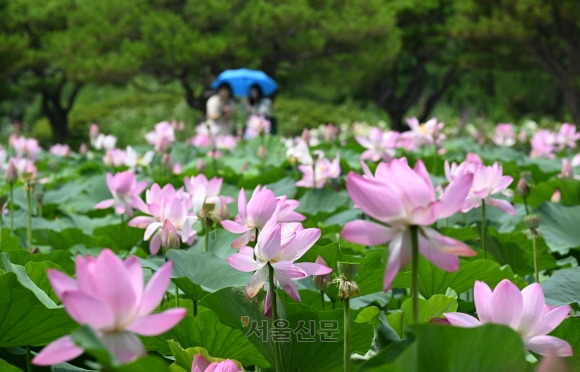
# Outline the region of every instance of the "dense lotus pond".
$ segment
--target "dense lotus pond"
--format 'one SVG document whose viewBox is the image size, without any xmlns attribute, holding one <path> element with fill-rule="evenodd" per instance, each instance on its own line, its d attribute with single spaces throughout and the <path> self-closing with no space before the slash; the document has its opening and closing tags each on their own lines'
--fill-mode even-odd
<svg viewBox="0 0 580 372">
<path fill-rule="evenodd" d="M 460 139 L 435 119 L 423 124 L 410 118 L 408 132 L 399 133 L 359 124 L 350 127 L 327 125 L 291 140 L 263 133 L 270 127 L 263 119 L 253 118 L 244 137 L 219 136 L 202 124 L 193 138 L 184 138 L 179 123 L 158 123 L 145 137 L 149 144 L 117 149 L 115 138 L 92 126 L 89 143 L 74 152 L 64 144 L 41 149 L 35 139 L 13 136 L 0 152 L 3 176 L 0 262 L 0 370 L 105 371 L 371 371 L 580 371 L 580 268 L 580 157 L 576 145 L 580 137 L 573 125 L 565 124 L 554 130 L 497 125 L 495 132 Z"/>
</svg>

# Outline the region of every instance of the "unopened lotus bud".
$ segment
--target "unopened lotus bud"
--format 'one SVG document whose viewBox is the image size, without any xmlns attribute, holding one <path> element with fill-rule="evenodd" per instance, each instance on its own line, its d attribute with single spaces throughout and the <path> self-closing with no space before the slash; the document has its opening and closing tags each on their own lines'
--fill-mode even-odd
<svg viewBox="0 0 580 372">
<path fill-rule="evenodd" d="M 248 165 L 246 162 L 242 164 L 241 169 L 243 171 L 247 171 L 248 169 Z"/>
<path fill-rule="evenodd" d="M 203 172 L 205 169 L 205 161 L 204 163 L 203 159 L 199 159 L 197 163 L 197 169 L 199 172 Z"/>
<path fill-rule="evenodd" d="M 313 275 L 314 287 L 321 291 L 324 291 L 328 286 L 331 282 L 331 275 L 329 272 L 328 274 L 318 275 Z M 316 263 L 321 265 L 328 266 L 324 260 L 321 256 L 318 256 L 315 262 Z"/>
<path fill-rule="evenodd" d="M 528 196 L 530 192 L 528 184 L 525 178 L 521 176 L 518 182 L 516 190 L 518 194 L 522 196 L 522 197 L 526 197 Z"/>
<path fill-rule="evenodd" d="M 10 159 L 9 164 L 8 164 L 5 176 L 6 182 L 9 184 L 14 184 L 18 179 L 18 171 L 15 164 L 13 159 Z"/>
<path fill-rule="evenodd" d="M 162 157 L 162 168 L 166 170 L 170 170 L 172 168 L 173 162 L 171 155 L 167 153 L 164 153 Z"/>
<path fill-rule="evenodd" d="M 175 227 L 167 220 L 166 220 L 163 227 L 161 237 L 162 245 L 164 250 L 173 249 L 178 249 L 181 244 L 180 237 Z"/>
<path fill-rule="evenodd" d="M 338 280 L 339 288 L 339 297 L 342 299 L 349 299 L 353 298 L 361 292 L 359 288 L 354 281 L 356 275 L 359 267 L 359 263 L 342 262 L 338 262 L 338 270 L 339 276 Z"/>
<path fill-rule="evenodd" d="M 89 135 L 89 136 L 91 140 L 95 140 L 98 136 L 100 132 L 98 125 L 96 123 L 92 123 L 90 128 Z"/>
<path fill-rule="evenodd" d="M 556 203 L 560 203 L 562 198 L 562 195 L 560 189 L 557 188 L 554 192 L 551 197 L 551 202 Z"/>
<path fill-rule="evenodd" d="M 566 179 L 572 179 L 574 178 L 573 173 L 572 166 L 569 160 L 567 159 L 563 159 L 562 162 L 562 169 L 560 174 L 559 177 Z"/>
<path fill-rule="evenodd" d="M 84 143 L 82 143 L 79 148 L 79 153 L 84 156 L 86 156 L 88 152 L 88 149 L 86 144 Z"/>
<path fill-rule="evenodd" d="M 524 221 L 526 225 L 529 229 L 537 229 L 540 225 L 540 216 L 537 214 L 532 214 L 524 217 Z"/>
<path fill-rule="evenodd" d="M 302 137 L 307 144 L 310 143 L 310 133 L 308 129 L 304 129 L 302 133 Z"/>
<path fill-rule="evenodd" d="M 257 154 L 260 159 L 265 160 L 267 156 L 267 152 L 264 146 L 260 145 L 258 149 L 258 154 Z"/>
</svg>

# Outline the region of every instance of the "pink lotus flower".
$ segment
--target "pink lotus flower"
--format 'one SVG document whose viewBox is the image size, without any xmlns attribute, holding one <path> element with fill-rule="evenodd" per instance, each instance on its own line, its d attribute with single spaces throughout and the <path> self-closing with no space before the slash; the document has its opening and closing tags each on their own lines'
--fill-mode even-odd
<svg viewBox="0 0 580 372">
<path fill-rule="evenodd" d="M 561 150 L 567 147 L 570 148 L 576 148 L 576 143 L 580 138 L 580 132 L 576 132 L 576 126 L 568 123 L 564 123 L 560 126 L 560 130 L 556 136 L 556 142 L 559 144 L 558 149 Z"/>
<path fill-rule="evenodd" d="M 173 196 L 161 199 L 160 204 L 151 204 L 147 208 L 155 217 L 139 216 L 130 221 L 129 226 L 146 228 L 144 235 L 144 241 L 151 240 L 150 245 L 150 251 L 153 255 L 157 254 L 162 246 L 167 249 L 178 248 L 181 242 L 191 245 L 194 241 L 196 237 L 196 231 L 192 228 L 198 218 L 188 212 L 192 207 L 192 201 L 188 198 L 179 198 L 176 192 Z M 139 209 L 143 210 L 142 205 Z"/>
<path fill-rule="evenodd" d="M 470 191 L 462 207 L 462 212 L 466 212 L 477 207 L 481 206 L 483 199 L 487 205 L 494 206 L 511 215 L 515 215 L 515 209 L 508 201 L 501 199 L 493 199 L 492 195 L 502 192 L 513 182 L 512 176 L 503 176 L 503 167 L 496 162 L 491 166 L 481 166 L 475 170 L 473 181 Z"/>
<path fill-rule="evenodd" d="M 57 270 L 49 269 L 47 274 L 55 293 L 61 300 L 68 314 L 80 324 L 87 324 L 94 328 L 104 344 L 115 358 L 122 363 L 127 363 L 146 353 L 142 343 L 136 334 L 144 336 L 153 336 L 166 332 L 180 322 L 187 312 L 184 308 L 177 308 L 158 313 L 151 314 L 161 301 L 168 287 L 172 271 L 172 263 L 167 261 L 153 276 L 144 290 L 143 285 L 143 273 L 137 257 L 133 256 L 123 261 L 111 251 L 105 248 L 97 258 L 77 256 L 76 265 L 76 280 Z M 31 362 L 36 365 L 52 365 L 76 358 L 83 353 L 83 349 L 77 346 L 68 335 L 54 341 L 43 349 Z"/>
<path fill-rule="evenodd" d="M 463 175 L 467 173 L 474 174 L 483 164 L 482 160 L 478 155 L 473 153 L 469 153 L 464 161 L 458 165 L 455 163 L 451 163 L 451 166 L 447 160 L 446 160 L 444 164 L 444 169 L 446 178 L 450 182 Z"/>
<path fill-rule="evenodd" d="M 441 133 L 444 126 L 443 122 L 438 122 L 436 118 L 432 118 L 425 123 L 420 124 L 417 118 L 413 117 L 406 120 L 410 128 L 410 130 L 401 134 L 401 138 L 406 144 L 405 148 L 409 150 L 416 149 L 427 144 L 435 144 L 440 147 L 441 141 L 445 139 L 445 135 Z"/>
<path fill-rule="evenodd" d="M 164 121 L 156 124 L 153 131 L 145 134 L 145 138 L 149 144 L 154 146 L 156 152 L 164 152 L 174 144 L 175 140 L 175 132 L 173 126 L 168 122 Z"/>
<path fill-rule="evenodd" d="M 193 361 L 192 368 L 191 372 L 239 372 L 238 366 L 231 360 L 227 359 L 220 362 L 215 362 L 211 363 L 200 354 L 196 354 Z"/>
<path fill-rule="evenodd" d="M 137 182 L 135 174 L 129 171 L 116 173 L 114 176 L 108 172 L 106 178 L 108 187 L 114 199 L 109 199 L 102 201 L 95 206 L 96 209 L 105 209 L 114 206 L 117 214 L 126 214 L 130 217 L 133 216 L 133 210 L 134 204 L 140 200 L 138 196 L 147 186 L 148 182 L 146 181 Z"/>
<path fill-rule="evenodd" d="M 17 158 L 26 158 L 32 160 L 37 160 L 37 156 L 42 150 L 37 140 L 32 138 L 27 138 L 23 136 L 17 137 L 14 135 L 12 135 L 9 140 L 9 145 L 15 150 Z"/>
<path fill-rule="evenodd" d="M 24 158 L 10 158 L 9 165 L 9 169 L 8 167 L 7 174 L 12 173 L 13 169 L 12 171 L 10 164 L 14 165 L 17 171 L 16 175 L 17 174 L 30 173 L 35 177 L 37 176 L 38 172 L 34 162 L 32 159 Z"/>
<path fill-rule="evenodd" d="M 243 234 L 230 245 L 234 248 L 240 248 L 244 246 L 249 242 L 254 240 L 258 230 L 263 228 L 266 224 L 278 211 L 278 201 L 272 191 L 266 188 L 262 189 L 258 186 L 254 191 L 248 203 L 243 187 L 240 191 L 238 199 L 238 215 L 234 221 L 228 220 L 221 221 L 221 226 L 234 234 Z"/>
<path fill-rule="evenodd" d="M 97 135 L 95 139 L 91 139 L 91 145 L 97 150 L 104 150 L 106 151 L 115 149 L 117 139 L 115 136 L 111 135 L 106 135 L 101 133 Z"/>
<path fill-rule="evenodd" d="M 487 323 L 497 323 L 507 325 L 519 333 L 522 337 L 527 350 L 543 355 L 551 351 L 555 352 L 559 356 L 572 356 L 572 347 L 565 341 L 547 334 L 551 332 L 567 317 L 570 310 L 570 306 L 553 307 L 546 305 L 543 292 L 541 286 L 537 283 L 530 284 L 520 292 L 517 286 L 506 279 L 499 283 L 493 292 L 485 282 L 476 280 L 474 288 L 474 299 L 479 320 L 469 315 L 457 312 L 449 313 L 443 313 L 453 326 L 468 327 L 475 327 Z"/>
<path fill-rule="evenodd" d="M 286 154 L 286 158 L 292 163 L 297 163 L 307 165 L 312 165 L 313 161 L 308 144 L 303 138 L 299 137 L 293 140 L 291 139 L 285 143 L 288 148 Z"/>
<path fill-rule="evenodd" d="M 126 159 L 127 155 L 124 150 L 118 149 L 110 149 L 109 151 L 108 149 L 102 159 L 105 166 L 108 167 L 119 167 L 125 164 Z"/>
<path fill-rule="evenodd" d="M 59 144 L 55 144 L 50 148 L 49 152 L 54 155 L 61 157 L 71 156 L 71 151 L 69 146 L 67 145 Z"/>
<path fill-rule="evenodd" d="M 242 247 L 239 252 L 228 257 L 227 261 L 231 266 L 240 271 L 249 272 L 255 271 L 246 289 L 246 293 L 249 298 L 255 297 L 268 278 L 269 274 L 268 263 L 274 268 L 274 284 L 279 283 L 283 290 L 293 299 L 300 302 L 300 296 L 293 280 L 302 279 L 310 275 L 321 275 L 330 273 L 332 269 L 317 263 L 293 263 L 305 254 L 320 237 L 320 229 L 312 228 L 304 229 L 300 226 L 292 225 L 285 227 L 276 223 L 277 218 L 276 214 L 261 231 L 255 248 L 247 247 Z M 268 316 L 270 310 L 270 293 L 268 290 L 265 312 Z"/>
<path fill-rule="evenodd" d="M 298 200 L 288 199 L 286 195 L 284 195 L 277 198 L 278 204 L 278 222 L 282 223 L 285 222 L 299 222 L 304 220 L 307 218 L 294 210 L 301 204 Z"/>
<path fill-rule="evenodd" d="M 414 169 L 409 168 L 406 158 L 392 160 L 390 163 L 379 163 L 374 177 L 362 176 L 352 172 L 348 174 L 346 184 L 347 191 L 357 207 L 380 222 L 390 225 L 389 227 L 371 221 L 363 220 L 352 221 L 346 224 L 341 234 L 344 239 L 360 244 L 369 245 L 377 245 L 389 242 L 389 255 L 384 278 L 384 291 L 389 290 L 395 275 L 411 261 L 412 252 L 410 226 L 419 226 L 418 240 L 420 253 L 437 266 L 446 271 L 456 271 L 460 265 L 457 255 L 472 256 L 477 254 L 470 247 L 463 243 L 440 234 L 429 226 L 439 219 L 446 218 L 458 212 L 469 191 L 473 178 L 472 174 L 466 174 L 451 182 L 440 200 L 436 200 L 435 191 L 428 173 L 422 161 L 417 161 Z"/>
<path fill-rule="evenodd" d="M 238 142 L 234 136 L 232 135 L 221 135 L 216 137 L 215 142 L 215 147 L 218 149 L 222 150 L 233 151 L 237 146 Z"/>
<path fill-rule="evenodd" d="M 340 175 L 341 170 L 340 165 L 340 157 L 337 152 L 335 159 L 331 162 L 322 154 L 316 161 L 314 166 L 306 165 L 301 165 L 297 168 L 303 173 L 303 177 L 300 181 L 296 182 L 296 186 L 311 188 L 323 188 L 326 184 L 328 180 L 338 178 Z"/>
<path fill-rule="evenodd" d="M 136 170 L 149 167 L 149 166 L 153 159 L 154 155 L 155 155 L 153 151 L 148 151 L 142 156 L 135 151 L 131 146 L 127 146 L 124 157 L 123 161 L 124 165 L 128 166 L 130 170 Z"/>
<path fill-rule="evenodd" d="M 536 132 L 533 136 L 530 141 L 532 149 L 530 155 L 531 158 L 543 157 L 548 158 L 553 158 L 555 149 L 556 141 L 556 135 L 548 130 L 543 129 Z"/>
<path fill-rule="evenodd" d="M 247 127 L 244 138 L 249 139 L 258 137 L 261 133 L 268 134 L 270 133 L 271 125 L 270 121 L 265 118 L 264 116 L 250 115 L 246 123 Z"/>
<path fill-rule="evenodd" d="M 580 166 L 580 152 L 573 157 L 573 158 L 571 162 L 571 166 L 574 167 Z"/>
<path fill-rule="evenodd" d="M 513 124 L 509 123 L 501 123 L 496 126 L 495 130 L 495 134 L 493 138 L 493 142 L 498 146 L 507 147 L 513 146 L 516 142 L 516 133 Z"/>
<path fill-rule="evenodd" d="M 361 160 L 369 160 L 376 162 L 382 159 L 382 160 L 387 162 L 391 160 L 395 154 L 398 144 L 399 133 L 392 131 L 384 131 L 376 127 L 372 127 L 368 136 L 356 136 L 355 138 L 358 143 L 367 149 L 361 156 Z"/>
<path fill-rule="evenodd" d="M 339 128 L 335 125 L 330 123 L 323 127 L 323 137 L 326 143 L 331 143 L 335 142 L 339 132 Z"/>
<path fill-rule="evenodd" d="M 220 221 L 228 217 L 227 204 L 228 204 L 234 201 L 234 199 L 228 196 L 221 196 L 219 195 L 223 181 L 223 179 L 215 177 L 210 180 L 208 180 L 204 174 L 198 174 L 200 175 L 184 179 L 185 188 L 190 196 L 198 201 L 194 203 L 194 212 L 198 218 L 210 217 Z M 209 216 L 203 216 L 203 205 L 213 205 L 213 208 Z"/>
</svg>

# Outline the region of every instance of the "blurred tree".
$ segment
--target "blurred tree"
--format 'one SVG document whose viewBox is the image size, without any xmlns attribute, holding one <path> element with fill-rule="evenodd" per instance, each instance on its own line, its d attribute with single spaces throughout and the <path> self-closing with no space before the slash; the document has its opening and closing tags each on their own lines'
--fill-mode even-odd
<svg viewBox="0 0 580 372">
<path fill-rule="evenodd" d="M 89 2 L 81 0 L 12 0 L 7 3 L 6 12 L 7 22 L 0 27 L 0 38 L 12 40 L 22 48 L 26 47 L 25 51 L 20 53 L 19 63 L 10 72 L 11 79 L 18 84 L 20 94 L 35 93 L 40 95 L 42 111 L 49 121 L 56 140 L 65 141 L 69 136 L 68 115 L 81 88 L 88 82 L 123 82 L 138 72 L 139 60 L 131 57 L 135 53 L 122 53 L 126 43 L 130 39 L 131 31 L 138 24 L 139 0 L 126 3 L 112 0 Z M 11 53 L 22 49 L 10 47 Z"/>
<path fill-rule="evenodd" d="M 141 72 L 155 76 L 162 84 L 177 80 L 183 89 L 188 106 L 205 112 L 205 103 L 211 83 L 218 73 L 227 68 L 242 67 L 249 59 L 245 47 L 245 35 L 232 28 L 233 19 L 243 6 L 244 1 L 217 0 L 209 1 L 187 0 L 150 0 L 147 7 L 141 9 L 141 23 L 138 29 L 139 39 L 134 42 L 136 50 L 142 61 Z"/>
<path fill-rule="evenodd" d="M 397 0 L 387 2 L 396 15 L 396 24 L 401 40 L 400 51 L 394 59 L 377 59 L 374 69 L 369 69 L 366 76 L 362 79 L 358 89 L 360 96 L 370 98 L 390 116 L 392 128 L 399 131 L 407 129 L 403 119 L 411 107 L 421 102 L 418 118 L 421 122 L 426 120 L 437 102 L 441 99 L 446 90 L 456 81 L 459 72 L 455 64 L 459 49 L 456 41 L 449 37 L 449 30 L 446 23 L 453 11 L 451 0 Z"/>
<path fill-rule="evenodd" d="M 515 69 L 532 71 L 540 67 L 551 75 L 561 89 L 563 97 L 572 118 L 577 124 L 580 120 L 580 2 L 573 0 L 467 0 L 455 2 L 457 16 L 452 25 L 454 34 L 466 40 L 471 47 L 469 56 L 463 63 L 473 66 L 499 66 L 503 69 Z"/>
</svg>

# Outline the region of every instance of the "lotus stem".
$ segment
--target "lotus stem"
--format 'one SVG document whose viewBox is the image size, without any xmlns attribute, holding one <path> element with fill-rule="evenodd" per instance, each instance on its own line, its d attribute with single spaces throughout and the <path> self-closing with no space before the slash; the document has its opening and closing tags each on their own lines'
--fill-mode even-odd
<svg viewBox="0 0 580 372">
<path fill-rule="evenodd" d="M 268 262 L 269 276 L 269 285 L 271 298 L 272 314 L 272 324 L 275 325 L 278 318 L 277 305 L 276 290 L 274 282 L 274 270 L 271 264 Z M 276 372 L 280 372 L 281 370 L 280 359 L 281 361 L 280 351 L 278 343 L 276 340 L 272 339 L 274 351 L 275 361 L 275 368 Z"/>
<path fill-rule="evenodd" d="M 344 371 L 349 372 L 350 370 L 350 311 L 350 298 L 345 298 L 344 301 Z"/>
<path fill-rule="evenodd" d="M 523 200 L 525 208 L 526 214 L 527 215 L 531 214 L 530 213 L 529 208 L 527 201 L 527 197 L 525 196 L 523 196 Z"/>
<path fill-rule="evenodd" d="M 125 223 L 124 218 L 124 214 L 121 214 L 121 219 L 119 235 L 118 241 L 119 249 L 122 249 L 123 238 L 124 226 Z"/>
<path fill-rule="evenodd" d="M 205 239 L 205 252 L 209 252 L 209 235 L 210 231 L 209 231 L 207 222 L 204 221 Z"/>
<path fill-rule="evenodd" d="M 14 187 L 12 183 L 10 185 L 10 201 L 9 205 L 10 213 L 10 228 L 13 232 L 14 226 L 14 205 L 13 207 L 14 197 L 13 191 Z"/>
<path fill-rule="evenodd" d="M 418 237 L 418 227 L 414 225 L 410 227 L 412 247 L 412 294 L 413 316 L 413 323 L 418 323 L 419 319 L 419 289 L 418 291 L 419 283 L 419 260 Z"/>
<path fill-rule="evenodd" d="M 532 233 L 532 237 L 533 255 L 534 262 L 535 278 L 537 283 L 541 282 L 540 281 L 539 278 L 538 261 L 537 248 L 536 244 L 536 240 L 537 238 L 535 233 Z"/>
<path fill-rule="evenodd" d="M 33 369 L 31 363 L 31 356 L 30 347 L 28 346 L 26 346 L 26 359 L 27 371 L 29 372 L 33 372 Z"/>
<path fill-rule="evenodd" d="M 179 307 L 179 289 L 177 285 L 175 285 L 175 301 L 176 307 Z"/>
<path fill-rule="evenodd" d="M 482 246 L 484 257 L 484 259 L 487 259 L 486 235 L 486 205 L 485 200 L 482 200 L 482 231 L 481 236 L 482 242 Z"/>
<path fill-rule="evenodd" d="M 320 292 L 321 298 L 321 307 L 322 311 L 325 311 L 325 304 L 324 295 L 324 291 L 321 290 Z"/>
<path fill-rule="evenodd" d="M 31 182 L 27 182 L 25 188 L 26 186 L 27 199 L 28 203 L 27 224 L 27 231 L 28 249 L 31 253 L 33 249 L 32 244 L 32 223 L 33 203 L 32 196 L 33 185 Z"/>
</svg>

